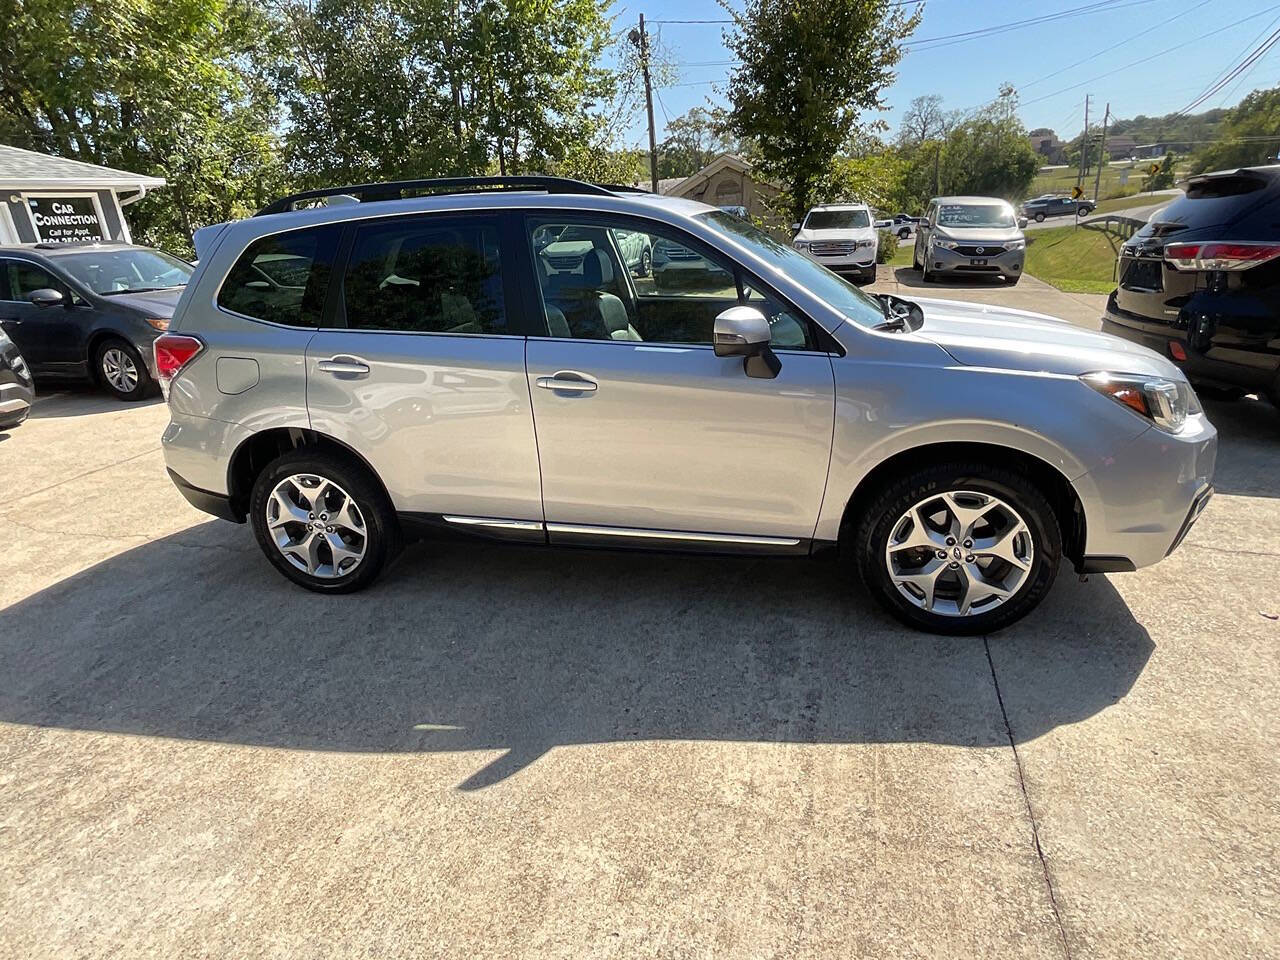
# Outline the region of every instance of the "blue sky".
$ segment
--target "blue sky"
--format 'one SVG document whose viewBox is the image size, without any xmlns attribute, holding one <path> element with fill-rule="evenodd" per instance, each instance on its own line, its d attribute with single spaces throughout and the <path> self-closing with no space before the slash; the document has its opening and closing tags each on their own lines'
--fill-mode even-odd
<svg viewBox="0 0 1280 960">
<path fill-rule="evenodd" d="M 1084 96 L 1090 92 L 1099 120 L 1108 99 L 1114 116 L 1157 115 L 1182 109 L 1280 25 L 1280 3 L 1275 0 L 1113 0 L 1106 9 L 972 39 L 932 44 L 919 42 L 1086 7 L 1090 0 L 926 0 L 923 20 L 911 40 L 919 45 L 900 62 L 897 81 L 886 91 L 888 109 L 880 115 L 896 133 L 901 112 L 915 95 L 941 93 L 948 109 L 970 109 L 994 98 L 1001 83 L 1009 81 L 1019 89 L 1022 119 L 1028 128 L 1049 127 L 1068 138 L 1082 128 Z M 654 102 L 660 140 L 665 121 L 709 100 L 724 104 L 724 82 L 733 68 L 721 35 L 727 24 L 663 23 L 672 20 L 724 19 L 728 14 L 713 0 L 631 0 L 614 4 L 615 28 L 622 30 L 643 12 L 662 51 L 679 65 L 676 85 L 660 87 Z M 1278 44 L 1241 76 L 1196 109 L 1233 105 L 1251 90 L 1280 84 L 1280 48 Z M 643 108 L 623 138 L 629 146 L 646 144 Z"/>
</svg>

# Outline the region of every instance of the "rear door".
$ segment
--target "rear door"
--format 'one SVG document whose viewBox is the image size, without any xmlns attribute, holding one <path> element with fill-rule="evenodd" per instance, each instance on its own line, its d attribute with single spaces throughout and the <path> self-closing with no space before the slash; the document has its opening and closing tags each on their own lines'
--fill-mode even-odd
<svg viewBox="0 0 1280 960">
<path fill-rule="evenodd" d="M 338 280 L 331 288 L 326 324 L 310 342 L 306 355 L 309 413 L 313 428 L 343 441 L 365 458 L 382 479 L 398 511 L 469 522 L 486 519 L 540 525 L 542 517 L 537 455 L 525 366 L 525 339 L 518 326 L 502 219 L 496 216 L 414 215 L 354 222 L 347 229 Z"/>
<path fill-rule="evenodd" d="M 545 515 L 551 541 L 610 538 L 641 543 L 670 540 L 734 543 L 736 538 L 758 538 L 763 548 L 803 549 L 813 534 L 828 469 L 834 412 L 834 379 L 829 357 L 810 322 L 721 255 L 673 229 L 600 214 L 566 219 L 565 215 L 528 218 L 526 255 L 535 284 L 526 299 L 545 311 L 546 333 L 528 339 L 527 366 L 540 454 Z M 747 377 L 742 359 L 716 357 L 710 340 L 716 314 L 743 301 L 760 307 L 770 321 L 782 370 L 776 380 Z M 659 288 L 652 279 L 629 277 L 622 266 L 615 237 L 618 230 L 644 230 L 653 245 L 679 246 L 697 253 L 702 270 L 686 269 L 677 287 Z M 576 262 L 541 255 L 539 237 L 564 234 L 569 226 L 585 248 Z"/>
</svg>

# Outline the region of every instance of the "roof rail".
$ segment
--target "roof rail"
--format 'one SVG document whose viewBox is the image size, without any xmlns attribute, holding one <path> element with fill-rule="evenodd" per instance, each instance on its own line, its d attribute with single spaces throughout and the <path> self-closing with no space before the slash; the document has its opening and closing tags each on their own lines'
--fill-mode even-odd
<svg viewBox="0 0 1280 960">
<path fill-rule="evenodd" d="M 407 191 L 450 193 L 465 193 L 510 190 L 539 191 L 554 194 L 577 194 L 601 196 L 613 196 L 612 189 L 578 180 L 551 176 L 519 176 L 436 178 L 398 181 L 329 187 L 299 192 L 276 200 L 257 212 L 256 216 L 286 212 L 294 209 L 298 202 L 344 195 L 354 197 L 362 202 L 402 199 Z"/>
</svg>

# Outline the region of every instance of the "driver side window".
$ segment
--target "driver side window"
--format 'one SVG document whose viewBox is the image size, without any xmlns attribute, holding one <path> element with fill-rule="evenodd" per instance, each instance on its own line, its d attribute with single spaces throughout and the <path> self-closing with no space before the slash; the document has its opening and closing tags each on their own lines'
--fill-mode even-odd
<svg viewBox="0 0 1280 960">
<path fill-rule="evenodd" d="M 530 221 L 529 236 L 549 334 L 553 337 L 683 344 L 712 345 L 715 317 L 724 310 L 741 303 L 758 307 L 770 321 L 775 348 L 807 349 L 813 346 L 808 322 L 791 314 L 762 292 L 739 286 L 735 264 L 682 240 L 678 231 L 662 229 L 640 231 L 602 217 L 597 221 Z"/>
</svg>

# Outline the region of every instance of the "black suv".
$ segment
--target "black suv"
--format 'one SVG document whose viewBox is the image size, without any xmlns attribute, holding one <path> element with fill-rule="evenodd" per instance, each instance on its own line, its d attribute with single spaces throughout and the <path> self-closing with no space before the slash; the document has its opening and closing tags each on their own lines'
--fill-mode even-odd
<svg viewBox="0 0 1280 960">
<path fill-rule="evenodd" d="M 120 243 L 68 244 L 45 243 L 0 246 L 0 326 L 16 345 L 38 379 L 91 379 L 121 400 L 136 400 L 151 394 L 155 387 L 152 342 L 165 330 L 194 267 L 184 261 L 152 248 Z"/>
<path fill-rule="evenodd" d="M 1151 347 L 1183 367 L 1191 381 L 1227 398 L 1256 390 L 1280 405 L 1280 166 L 1265 166 L 1197 175 L 1188 180 L 1185 196 L 1176 199 L 1123 245 L 1119 259 L 1119 287 L 1109 296 L 1102 330 Z"/>
</svg>

